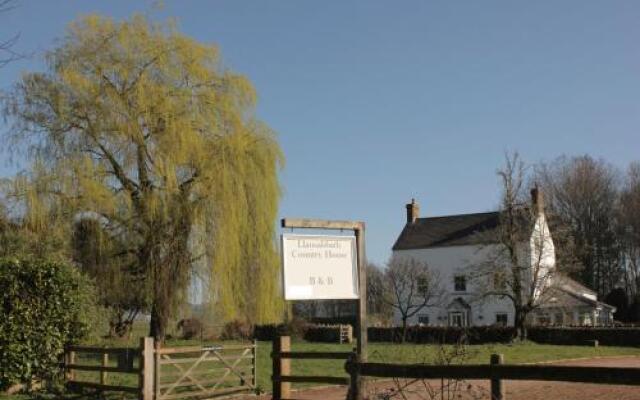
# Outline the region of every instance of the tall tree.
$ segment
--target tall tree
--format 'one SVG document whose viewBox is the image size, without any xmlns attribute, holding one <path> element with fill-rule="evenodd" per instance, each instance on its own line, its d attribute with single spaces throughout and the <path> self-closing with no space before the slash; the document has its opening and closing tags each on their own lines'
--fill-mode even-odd
<svg viewBox="0 0 640 400">
<path fill-rule="evenodd" d="M 144 284 L 145 276 L 135 273 L 137 261 L 133 254 L 127 251 L 129 246 L 122 242 L 118 232 L 109 232 L 104 229 L 99 218 L 85 215 L 75 223 L 72 242 L 73 251 L 72 258 L 88 276 L 94 279 L 97 297 L 96 302 L 110 311 L 109 322 L 110 330 L 109 335 L 122 337 L 130 333 L 135 319 L 140 312 L 148 311 L 148 298 L 145 292 L 136 289 L 139 285 Z"/>
<path fill-rule="evenodd" d="M 491 233 L 492 237 L 485 249 L 486 257 L 479 265 L 470 265 L 470 274 L 476 282 L 479 298 L 506 298 L 512 303 L 514 311 L 514 325 L 520 339 L 527 339 L 526 323 L 531 313 L 548 301 L 552 293 L 552 282 L 557 285 L 561 276 L 557 272 L 567 266 L 563 261 L 555 257 L 555 249 L 551 236 L 548 219 L 544 211 L 544 202 L 542 193 L 536 186 L 530 191 L 531 201 L 529 201 L 528 182 L 525 164 L 517 153 L 506 155 L 505 165 L 497 172 L 500 179 L 502 190 L 501 203 L 499 209 L 500 219 L 497 231 Z M 555 231 L 553 237 L 562 237 L 561 232 Z"/>
<path fill-rule="evenodd" d="M 22 57 L 22 55 L 15 51 L 14 47 L 18 40 L 20 35 L 16 34 L 8 38 L 0 39 L 0 68 L 11 62 L 16 60 Z M 16 7 L 16 0 L 0 0 L 0 14 L 4 14 L 7 13 Z"/>
<path fill-rule="evenodd" d="M 369 315 L 375 318 L 378 322 L 387 323 L 393 316 L 392 307 L 385 300 L 384 290 L 385 286 L 385 271 L 377 265 L 373 263 L 368 263 L 367 268 L 367 308 Z"/>
<path fill-rule="evenodd" d="M 632 302 L 640 304 L 640 163 L 637 162 L 630 165 L 620 194 L 620 198 L 618 210 L 618 233 L 620 240 L 620 245 L 622 256 L 622 262 L 624 269 L 624 282 L 627 295 Z M 640 316 L 630 316 L 635 320 Z"/>
<path fill-rule="evenodd" d="M 620 280 L 622 273 L 619 261 L 619 252 L 615 224 L 615 207 L 618 191 L 618 173 L 614 167 L 602 160 L 598 160 L 587 155 L 571 158 L 561 157 L 552 163 L 539 165 L 536 170 L 536 178 L 541 184 L 546 197 L 549 212 L 561 220 L 569 229 L 575 245 L 575 251 L 584 269 L 575 277 L 598 292 L 599 296 L 604 297 Z"/>
<path fill-rule="evenodd" d="M 397 256 L 392 256 L 388 263 L 380 287 L 373 287 L 376 297 L 380 296 L 386 304 L 399 314 L 402 324 L 402 342 L 406 339 L 408 320 L 426 307 L 438 306 L 444 300 L 444 294 L 439 275 L 424 262 L 413 258 Z"/>
<path fill-rule="evenodd" d="M 147 293 L 151 307 L 150 334 L 162 341 L 171 313 L 184 298 L 195 261 L 207 263 L 212 296 L 223 318 L 264 322 L 279 319 L 282 308 L 278 294 L 278 259 L 274 242 L 275 220 L 280 193 L 278 171 L 284 158 L 271 130 L 252 115 L 257 97 L 248 79 L 223 67 L 216 46 L 201 44 L 177 31 L 173 25 L 151 23 L 140 15 L 122 22 L 91 15 L 71 24 L 60 46 L 46 55 L 49 67 L 46 72 L 24 74 L 5 106 L 5 115 L 13 120 L 13 140 L 29 149 L 34 161 L 32 170 L 16 181 L 15 189 L 24 201 L 27 222 L 40 230 L 47 229 L 51 220 L 60 221 L 71 234 L 73 220 L 86 212 L 100 217 L 102 227 L 118 234 L 135 262 L 131 271 L 146 278 L 138 287 Z"/>
</svg>

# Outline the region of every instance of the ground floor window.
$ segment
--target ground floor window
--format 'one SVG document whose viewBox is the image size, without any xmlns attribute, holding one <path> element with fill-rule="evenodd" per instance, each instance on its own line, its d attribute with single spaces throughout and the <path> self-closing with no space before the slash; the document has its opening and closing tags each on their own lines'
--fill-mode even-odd
<svg viewBox="0 0 640 400">
<path fill-rule="evenodd" d="M 449 312 L 449 326 L 456 327 L 465 327 L 466 325 L 466 313 L 464 312 Z"/>
<path fill-rule="evenodd" d="M 507 326 L 508 322 L 508 314 L 506 313 L 497 313 L 496 316 L 495 324 L 499 326 Z"/>
<path fill-rule="evenodd" d="M 418 323 L 422 325 L 429 325 L 429 315 L 427 314 L 421 314 L 419 315 L 418 316 Z"/>
</svg>

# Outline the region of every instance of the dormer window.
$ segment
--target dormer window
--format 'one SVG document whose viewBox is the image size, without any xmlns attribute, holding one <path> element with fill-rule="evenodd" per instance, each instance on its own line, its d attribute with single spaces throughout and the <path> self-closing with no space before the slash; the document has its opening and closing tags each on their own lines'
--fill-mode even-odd
<svg viewBox="0 0 640 400">
<path fill-rule="evenodd" d="M 467 282 L 466 281 L 466 277 L 463 275 L 456 275 L 458 276 L 454 276 L 454 290 L 457 292 L 465 292 L 466 290 L 466 286 Z"/>
</svg>

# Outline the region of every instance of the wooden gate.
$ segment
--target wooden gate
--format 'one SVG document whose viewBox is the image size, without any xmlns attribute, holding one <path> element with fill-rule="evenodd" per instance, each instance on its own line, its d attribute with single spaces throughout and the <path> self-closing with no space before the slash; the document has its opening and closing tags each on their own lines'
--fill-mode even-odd
<svg viewBox="0 0 640 400">
<path fill-rule="evenodd" d="M 256 372 L 256 357 L 257 345 L 255 341 L 252 345 L 241 345 L 197 347 L 159 348 L 155 349 L 155 400 L 161 400 L 182 399 L 192 397 L 210 397 L 229 394 L 244 391 L 257 391 Z"/>
</svg>

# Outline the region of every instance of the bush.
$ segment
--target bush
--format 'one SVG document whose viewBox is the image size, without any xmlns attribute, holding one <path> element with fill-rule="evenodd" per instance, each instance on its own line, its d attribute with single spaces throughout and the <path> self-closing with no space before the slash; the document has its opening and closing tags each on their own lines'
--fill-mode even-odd
<svg viewBox="0 0 640 400">
<path fill-rule="evenodd" d="M 592 340 L 598 340 L 599 344 L 603 345 L 640 347 L 640 328 L 622 328 L 580 327 L 530 327 L 528 330 L 528 339 L 539 343 L 565 345 L 585 345 L 592 344 Z"/>
<path fill-rule="evenodd" d="M 315 325 L 313 326 L 309 326 L 305 332 L 304 337 L 305 341 L 314 342 L 340 343 L 340 331 L 341 325 Z M 351 335 L 348 342 L 351 343 L 352 337 Z"/>
<path fill-rule="evenodd" d="M 203 336 L 203 323 L 197 318 L 193 317 L 183 319 L 178 322 L 177 327 L 181 332 L 181 338 L 188 340 L 196 338 L 199 338 Z"/>
<path fill-rule="evenodd" d="M 247 340 L 251 338 L 253 333 L 252 326 L 245 322 L 235 320 L 225 324 L 221 333 L 220 338 L 222 340 Z"/>
<path fill-rule="evenodd" d="M 89 334 L 95 314 L 94 288 L 90 280 L 84 276 L 76 269 L 66 264 L 41 260 L 22 259 L 0 259 L 0 305 L 2 312 L 0 323 L 0 390 L 18 383 L 26 384 L 28 388 L 33 380 L 51 380 L 59 374 L 59 363 L 64 352 L 64 345 L 75 343 Z"/>
<path fill-rule="evenodd" d="M 436 344 L 444 344 L 465 343 L 472 344 L 495 343 L 507 343 L 511 341 L 515 335 L 515 330 L 511 327 L 487 326 L 469 327 L 463 328 L 447 327 L 411 326 L 407 328 L 406 342 L 413 343 Z M 371 342 L 400 342 L 402 339 L 402 327 L 368 327 L 368 340 Z"/>
<path fill-rule="evenodd" d="M 257 340 L 268 341 L 274 340 L 278 336 L 290 336 L 296 339 L 301 339 L 305 337 L 307 331 L 312 325 L 300 318 L 293 318 L 292 320 L 286 323 L 277 324 L 255 325 L 253 331 L 253 338 Z"/>
</svg>

